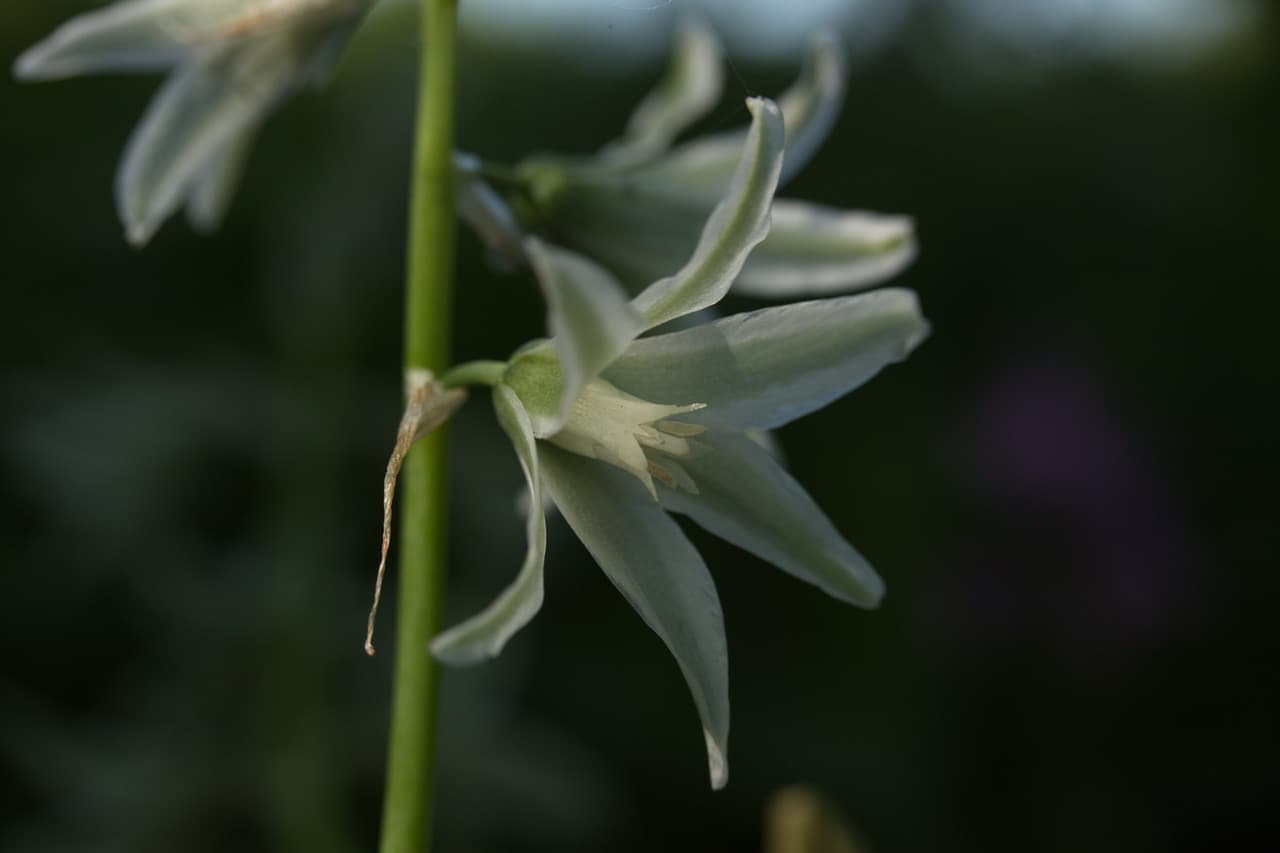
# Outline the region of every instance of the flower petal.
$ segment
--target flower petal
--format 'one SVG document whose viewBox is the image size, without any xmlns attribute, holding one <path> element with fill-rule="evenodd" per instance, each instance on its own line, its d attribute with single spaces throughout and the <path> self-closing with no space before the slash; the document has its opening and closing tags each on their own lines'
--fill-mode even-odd
<svg viewBox="0 0 1280 853">
<path fill-rule="evenodd" d="M 868 380 L 886 365 L 903 359 L 927 335 L 928 325 L 920 313 L 915 293 L 902 289 L 886 289 L 865 294 L 792 304 L 735 315 L 700 327 L 637 340 L 605 373 L 603 377 L 628 393 L 659 403 L 706 403 L 705 409 L 682 416 L 682 420 L 741 428 L 774 428 L 822 407 Z"/>
<path fill-rule="evenodd" d="M 219 46 L 179 67 L 161 89 L 130 140 L 117 177 L 117 203 L 131 243 L 139 245 L 146 243 L 164 220 L 174 212 L 210 163 L 240 136 L 262 121 L 266 112 L 296 84 L 300 61 L 288 38 L 275 36 Z"/>
<path fill-rule="evenodd" d="M 453 156 L 456 182 L 456 208 L 459 217 L 470 226 L 489 252 L 491 259 L 507 268 L 515 268 L 524 265 L 523 231 L 513 211 L 507 203 L 480 174 L 480 162 L 473 156 L 455 151 Z"/>
<path fill-rule="evenodd" d="M 784 183 L 806 165 L 826 139 L 837 120 L 842 109 L 846 90 L 847 67 L 841 44 L 834 33 L 824 32 L 815 37 L 800 77 L 795 84 L 777 99 L 787 124 L 787 155 L 780 181 Z"/>
<path fill-rule="evenodd" d="M 782 163 L 784 131 L 781 113 L 771 100 L 752 98 L 746 102 L 754 118 L 737 169 L 724 197 L 711 213 L 692 256 L 682 269 L 674 275 L 656 282 L 634 299 L 633 304 L 644 319 L 646 329 L 715 304 L 723 297 L 738 274 L 752 249 L 764 239 L 769 229 L 769 212 Z"/>
<path fill-rule="evenodd" d="M 545 484 L 567 521 L 612 582 L 673 653 L 690 688 L 703 725 L 713 789 L 722 787 L 727 780 L 726 752 L 729 721 L 727 654 L 721 610 L 713 580 L 700 556 L 674 522 L 635 479 L 619 469 L 544 444 L 540 446 Z"/>
<path fill-rule="evenodd" d="M 770 234 L 752 254 L 733 287 L 735 293 L 766 298 L 787 298 L 802 295 L 811 296 L 872 286 L 900 272 L 915 256 L 914 224 L 909 217 L 843 210 L 788 200 L 774 202 Z"/>
<path fill-rule="evenodd" d="M 187 201 L 186 211 L 189 220 L 197 230 L 208 233 L 217 229 L 224 219 L 244 171 L 248 156 L 256 137 L 257 127 L 251 126 L 235 136 L 210 156 L 201 172 L 196 178 Z"/>
<path fill-rule="evenodd" d="M 225 23 L 245 1 L 194 2 L 190 0 L 130 0 L 80 15 L 63 24 L 49 36 L 23 53 L 13 66 L 17 77 L 27 79 L 56 79 L 90 72 L 151 70 L 167 67 L 177 62 L 210 24 Z"/>
<path fill-rule="evenodd" d="M 805 165 L 825 140 L 841 111 L 845 94 L 846 71 L 844 55 L 837 38 L 828 32 L 816 37 L 799 79 L 777 99 L 785 120 L 786 132 L 786 157 L 779 183 L 784 184 Z M 731 130 L 723 133 L 698 138 L 676 148 L 659 161 L 638 171 L 655 190 L 687 198 L 701 198 L 707 204 L 720 196 L 729 180 L 743 143 L 746 130 Z"/>
<path fill-rule="evenodd" d="M 529 506 L 527 520 L 527 550 L 523 565 L 515 581 L 484 611 L 437 636 L 431 644 L 431 651 L 440 660 L 457 665 L 472 664 L 497 656 L 511 636 L 530 621 L 542 606 L 544 595 L 543 575 L 546 540 L 546 529 L 539 470 L 539 451 L 528 416 L 514 392 L 503 384 L 494 387 L 494 406 L 500 423 L 511 439 L 521 463 L 529 490 Z"/>
<path fill-rule="evenodd" d="M 656 190 L 641 175 L 575 168 L 563 162 L 546 158 L 524 161 L 519 167 L 536 205 L 537 221 L 557 243 L 594 258 L 612 272 L 631 295 L 637 294 L 650 284 L 679 270 L 692 254 L 714 201 L 691 200 Z"/>
<path fill-rule="evenodd" d="M 548 324 L 560 363 L 562 386 L 554 412 L 531 410 L 535 436 L 544 437 L 554 434 L 562 427 L 572 405 L 584 386 L 620 354 L 643 329 L 640 317 L 627 300 L 625 293 L 610 274 L 584 257 L 528 237 L 524 248 L 548 302 Z"/>
<path fill-rule="evenodd" d="M 884 594 L 884 584 L 866 560 L 848 544 L 802 487 L 785 470 L 769 452 L 744 435 L 709 430 L 698 438 L 710 451 L 681 459 L 681 465 L 697 487 L 697 494 L 664 487 L 659 489 L 660 502 L 669 510 L 685 514 L 707 530 L 841 600 L 864 607 L 876 607 Z"/>
<path fill-rule="evenodd" d="M 718 38 L 706 22 L 696 17 L 686 17 L 679 22 L 672 57 L 664 78 L 637 106 L 630 118 L 625 135 L 600 151 L 599 160 L 608 166 L 627 167 L 648 161 L 666 151 L 677 136 L 712 109 L 720 99 L 723 83 L 722 53 Z"/>
</svg>

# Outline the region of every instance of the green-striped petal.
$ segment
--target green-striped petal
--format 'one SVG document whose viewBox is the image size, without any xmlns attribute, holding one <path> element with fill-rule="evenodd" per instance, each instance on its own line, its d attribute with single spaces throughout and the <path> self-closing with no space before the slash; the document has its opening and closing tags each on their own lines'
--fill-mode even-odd
<svg viewBox="0 0 1280 853">
<path fill-rule="evenodd" d="M 706 404 L 705 409 L 682 416 L 682 420 L 742 428 L 771 429 L 818 409 L 862 384 L 890 363 L 902 360 L 926 336 L 928 329 L 913 292 L 901 289 L 886 289 L 859 295 L 805 302 L 739 314 L 687 330 L 639 339 L 604 374 L 604 378 L 628 393 L 659 403 L 698 401 Z"/>
<path fill-rule="evenodd" d="M 723 297 L 744 265 L 751 250 L 765 238 L 769 229 L 769 213 L 781 168 L 785 133 L 781 114 L 772 100 L 751 98 L 746 102 L 753 118 L 738 167 L 724 197 L 712 212 L 704 227 L 693 257 L 674 275 L 656 282 L 635 298 L 633 304 L 649 328 L 713 305 Z"/>
<path fill-rule="evenodd" d="M 529 238 L 525 245 L 526 253 L 542 288 L 548 305 L 548 324 L 558 361 L 562 385 L 553 409 L 543 406 L 529 408 L 535 436 L 545 437 L 556 433 L 563 424 L 574 401 L 585 385 L 621 354 L 643 328 L 640 317 L 628 301 L 625 293 L 610 274 L 594 263 L 575 253 Z"/>
<path fill-rule="evenodd" d="M 702 559 L 672 519 L 653 501 L 638 480 L 619 469 L 544 444 L 541 448 L 544 480 L 550 493 L 566 520 L 616 587 L 672 652 L 689 686 L 703 726 L 712 786 L 720 789 L 727 780 L 727 744 L 729 717 L 727 654 L 721 610 L 714 583 Z"/>
<path fill-rule="evenodd" d="M 697 494 L 659 486 L 659 496 L 664 508 L 689 516 L 705 529 L 841 600 L 864 607 L 876 607 L 884 593 L 884 584 L 866 560 L 843 538 L 804 489 L 785 470 L 770 453 L 745 435 L 711 431 L 698 437 L 710 450 L 680 460 L 680 464 L 696 486 Z"/>
<path fill-rule="evenodd" d="M 650 160 L 666 151 L 677 136 L 713 108 L 719 100 L 723 83 L 722 55 L 719 40 L 706 22 L 697 17 L 685 17 L 678 25 L 672 57 L 664 78 L 637 106 L 631 115 L 625 134 L 600 152 L 599 159 L 602 164 L 612 167 L 630 167 Z"/>
<path fill-rule="evenodd" d="M 494 390 L 493 399 L 498 419 L 515 447 L 529 489 L 529 504 L 527 520 L 527 550 L 523 565 L 515 581 L 484 611 L 439 635 L 431 644 L 431 653 L 447 663 L 461 665 L 476 663 L 497 656 L 510 638 L 533 618 L 541 607 L 544 595 L 543 581 L 546 534 L 539 467 L 539 450 L 527 415 L 513 391 L 500 383 Z"/>
<path fill-rule="evenodd" d="M 772 299 L 814 296 L 874 286 L 895 275 L 908 265 L 916 255 L 913 221 L 907 216 L 890 216 L 862 211 L 851 211 L 786 200 L 774 202 L 770 234 L 753 252 L 733 288 L 739 294 Z"/>
<path fill-rule="evenodd" d="M 846 72 L 844 56 L 838 40 L 832 34 L 823 34 L 815 39 L 800 78 L 777 99 L 786 124 L 786 157 L 779 183 L 784 183 L 805 165 L 827 137 L 843 106 Z M 742 147 L 745 130 L 733 130 L 695 139 L 674 149 L 666 156 L 636 172 L 657 191 L 687 198 L 700 198 L 709 203 L 720 196 L 729 180 Z"/>
<path fill-rule="evenodd" d="M 836 34 L 825 32 L 815 37 L 800 78 L 777 99 L 787 124 L 787 155 L 781 182 L 785 183 L 807 164 L 829 135 L 841 112 L 846 92 L 847 67 L 842 48 Z"/>
</svg>

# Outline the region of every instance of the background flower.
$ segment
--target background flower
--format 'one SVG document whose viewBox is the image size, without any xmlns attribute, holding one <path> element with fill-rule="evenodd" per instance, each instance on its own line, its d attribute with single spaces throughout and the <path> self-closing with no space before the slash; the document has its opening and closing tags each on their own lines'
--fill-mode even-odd
<svg viewBox="0 0 1280 853">
<path fill-rule="evenodd" d="M 17 59 L 14 73 L 27 80 L 46 80 L 106 71 L 147 71 L 172 67 L 174 72 L 156 96 L 130 140 L 116 175 L 116 202 L 129 242 L 139 246 L 148 242 L 163 221 L 185 205 L 191 223 L 201 230 L 216 229 L 226 212 L 256 133 L 275 106 L 298 89 L 323 82 L 370 0 L 122 0 L 111 6 L 75 17 Z"/>
<path fill-rule="evenodd" d="M 502 210 L 479 159 L 460 157 L 460 212 L 498 256 L 519 264 L 519 239 L 512 234 L 519 224 L 603 263 L 632 293 L 677 269 L 693 248 L 702 222 L 726 189 L 746 137 L 745 128 L 707 134 L 673 147 L 677 138 L 706 115 L 720 100 L 724 76 L 719 41 L 707 25 L 691 18 L 682 20 L 666 77 L 635 106 L 623 136 L 606 145 L 594 157 L 536 156 L 520 161 L 513 175 L 500 178 L 513 187 L 509 199 L 520 217 Z M 915 256 L 914 228 L 912 219 L 783 199 L 774 203 L 771 233 L 750 257 L 734 287 L 742 294 L 770 298 L 821 294 L 872 286 L 900 272 Z M 837 37 L 828 32 L 814 38 L 801 78 L 777 99 L 786 122 L 786 150 L 781 179 L 784 184 L 810 160 L 823 143 L 844 105 L 847 69 Z"/>
</svg>

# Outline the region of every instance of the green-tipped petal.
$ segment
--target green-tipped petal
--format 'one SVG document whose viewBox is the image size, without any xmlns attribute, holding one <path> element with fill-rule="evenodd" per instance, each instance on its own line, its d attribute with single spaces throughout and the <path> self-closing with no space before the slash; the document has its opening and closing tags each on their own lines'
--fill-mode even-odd
<svg viewBox="0 0 1280 853">
<path fill-rule="evenodd" d="M 625 292 L 609 273 L 580 255 L 529 238 L 525 245 L 527 255 L 543 290 L 548 306 L 548 324 L 559 360 L 562 386 L 554 412 L 531 408 L 535 436 L 546 437 L 561 429 L 574 401 L 585 385 L 621 354 L 642 330 L 641 318 L 627 300 Z"/>
<path fill-rule="evenodd" d="M 664 508 L 689 516 L 705 529 L 841 600 L 863 607 L 876 607 L 884 594 L 884 584 L 866 560 L 843 538 L 804 489 L 759 445 L 742 434 L 707 432 L 698 439 L 711 450 L 682 459 L 680 463 L 697 487 L 697 495 L 661 486 L 658 493 Z"/>
<path fill-rule="evenodd" d="M 700 18 L 686 17 L 679 23 L 671 60 L 664 78 L 638 105 L 631 116 L 624 136 L 604 148 L 600 154 L 600 161 L 608 166 L 625 167 L 646 162 L 666 151 L 677 136 L 713 108 L 719 100 L 723 84 L 722 54 L 719 40 L 708 24 Z"/>
<path fill-rule="evenodd" d="M 727 780 L 727 743 L 729 716 L 727 654 L 721 610 L 714 583 L 702 559 L 672 519 L 652 500 L 639 481 L 619 469 L 556 448 L 542 445 L 543 474 L 549 492 L 566 519 L 605 573 L 674 655 L 689 686 L 703 725 L 713 789 L 722 787 Z"/>
<path fill-rule="evenodd" d="M 850 211 L 793 201 L 779 200 L 774 202 L 770 234 L 755 250 L 733 286 L 735 293 L 772 299 L 822 295 L 873 286 L 897 274 L 911 262 L 916 252 L 913 221 L 908 217 L 884 215 L 862 211 Z"/>
<path fill-rule="evenodd" d="M 804 166 L 825 140 L 839 115 L 845 95 L 845 62 L 839 41 L 827 32 L 815 38 L 799 80 L 777 99 L 786 124 L 786 158 L 780 180 L 782 185 Z M 655 191 L 689 199 L 697 198 L 709 203 L 721 195 L 729 181 L 742 146 L 746 130 L 732 130 L 723 133 L 697 138 L 674 149 L 665 157 L 637 171 Z"/>
<path fill-rule="evenodd" d="M 673 319 L 714 305 L 723 297 L 744 265 L 751 250 L 765 238 L 769 229 L 769 213 L 782 162 L 785 135 L 781 113 L 771 100 L 752 98 L 746 103 L 754 118 L 737 169 L 724 197 L 712 212 L 704 227 L 694 254 L 680 271 L 651 285 L 632 302 L 644 320 L 645 328 L 651 328 Z"/>
<path fill-rule="evenodd" d="M 639 339 L 604 373 L 605 378 L 627 393 L 657 402 L 700 401 L 707 406 L 682 418 L 688 421 L 744 428 L 774 428 L 822 407 L 865 382 L 890 363 L 902 360 L 929 332 L 914 293 L 903 289 L 886 289 L 865 294 L 793 304 L 736 315 L 684 331 Z"/>
<path fill-rule="evenodd" d="M 529 505 L 527 521 L 527 551 L 523 565 L 515 581 L 483 612 L 439 635 L 431 644 L 431 652 L 440 660 L 457 665 L 473 664 L 497 656 L 511 636 L 530 621 L 542 605 L 544 594 L 543 572 L 546 541 L 546 529 L 540 481 L 538 448 L 529 419 L 514 392 L 503 384 L 494 388 L 493 400 L 498 419 L 516 449 L 529 488 Z"/>
</svg>

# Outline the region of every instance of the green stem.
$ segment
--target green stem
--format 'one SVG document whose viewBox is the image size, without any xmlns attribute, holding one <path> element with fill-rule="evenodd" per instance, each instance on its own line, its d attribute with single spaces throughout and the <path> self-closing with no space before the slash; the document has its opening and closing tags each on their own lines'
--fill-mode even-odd
<svg viewBox="0 0 1280 853">
<path fill-rule="evenodd" d="M 475 385 L 494 386 L 500 383 L 508 366 L 506 362 L 487 360 L 469 362 L 455 366 L 445 373 L 439 381 L 446 388 L 454 388 Z"/>
<path fill-rule="evenodd" d="M 397 634 L 387 774 L 380 853 L 419 853 L 429 847 L 432 822 L 438 671 L 426 647 L 439 630 L 446 554 L 446 430 L 439 429 L 417 442 L 402 470 L 401 548 Z M 457 0 L 421 0 L 421 59 L 408 240 L 406 307 L 405 369 L 428 368 L 440 374 L 448 361 L 455 223 L 452 162 L 455 79 L 455 44 Z"/>
</svg>

